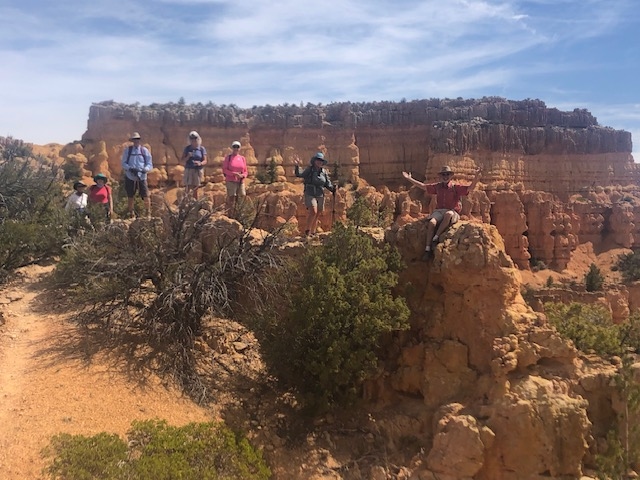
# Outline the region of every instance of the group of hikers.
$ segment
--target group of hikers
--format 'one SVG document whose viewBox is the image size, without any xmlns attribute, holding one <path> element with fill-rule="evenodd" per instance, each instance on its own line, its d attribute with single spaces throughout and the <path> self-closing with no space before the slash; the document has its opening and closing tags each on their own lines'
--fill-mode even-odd
<svg viewBox="0 0 640 480">
<path fill-rule="evenodd" d="M 460 220 L 461 197 L 468 195 L 475 187 L 480 177 L 481 170 L 477 170 L 470 185 L 461 185 L 453 182 L 454 171 L 447 165 L 438 172 L 439 181 L 432 183 L 424 183 L 414 179 L 411 173 L 402 172 L 403 177 L 415 186 L 436 197 L 436 208 L 427 218 L 427 238 L 423 259 L 427 260 L 432 254 L 434 246 L 447 228 Z M 327 161 L 323 152 L 318 152 L 310 160 L 309 164 L 301 171 L 299 157 L 294 155 L 295 176 L 304 180 L 304 204 L 308 211 L 304 236 L 315 235 L 319 217 L 324 210 L 325 189 L 335 194 L 337 188 L 332 182 L 326 169 Z M 121 164 L 126 177 L 124 186 L 127 197 L 128 217 L 135 217 L 134 200 L 137 192 L 145 204 L 147 215 L 150 215 L 151 209 L 147 175 L 153 168 L 151 152 L 141 144 L 141 136 L 137 131 L 130 136 L 131 145 L 124 149 Z M 65 210 L 84 213 L 91 204 L 101 205 L 104 210 L 106 222 L 110 222 L 113 212 L 113 197 L 106 175 L 99 173 L 93 177 L 94 183 L 85 194 L 87 185 L 80 181 L 73 183 L 74 192 L 68 197 Z M 222 167 L 226 188 L 226 210 L 228 215 L 234 216 L 236 203 L 247 195 L 244 182 L 248 175 L 246 158 L 240 154 L 241 144 L 238 140 L 231 143 L 231 153 L 225 156 Z M 181 159 L 184 165 L 183 184 L 187 198 L 198 199 L 198 191 L 204 183 L 204 168 L 208 161 L 207 152 L 197 131 L 191 131 L 188 136 L 189 144 L 184 148 Z"/>
</svg>

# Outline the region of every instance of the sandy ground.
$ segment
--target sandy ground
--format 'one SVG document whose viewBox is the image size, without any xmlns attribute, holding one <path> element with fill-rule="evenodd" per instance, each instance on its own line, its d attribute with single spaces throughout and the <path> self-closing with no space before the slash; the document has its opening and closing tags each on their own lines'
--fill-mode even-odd
<svg viewBox="0 0 640 480">
<path fill-rule="evenodd" d="M 0 290 L 0 312 L 4 321 L 0 320 L 0 480 L 32 480 L 46 478 L 41 472 L 45 464 L 40 452 L 48 443 L 51 436 L 62 432 L 90 435 L 103 431 L 124 435 L 134 419 L 163 418 L 173 425 L 212 420 L 215 412 L 197 406 L 178 391 L 162 384 L 157 378 L 129 378 L 124 368 L 99 355 L 94 355 L 90 363 L 85 351 L 90 348 L 70 318 L 70 313 L 58 313 L 48 305 L 46 291 L 40 280 L 52 267 L 31 266 L 21 271 L 21 279 Z"/>
</svg>

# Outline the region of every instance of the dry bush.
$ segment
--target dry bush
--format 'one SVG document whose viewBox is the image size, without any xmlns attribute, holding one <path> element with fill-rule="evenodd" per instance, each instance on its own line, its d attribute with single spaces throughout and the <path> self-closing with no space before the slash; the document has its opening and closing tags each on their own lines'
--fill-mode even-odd
<svg viewBox="0 0 640 480">
<path fill-rule="evenodd" d="M 175 375 L 185 392 L 201 402 L 206 399 L 206 388 L 196 370 L 195 340 L 202 332 L 204 316 L 211 315 L 230 317 L 239 304 L 238 299 L 246 302 L 254 293 L 265 289 L 263 271 L 277 267 L 279 263 L 275 248 L 279 237 L 278 232 L 270 233 L 258 240 L 252 238 L 252 230 L 219 215 L 203 202 L 182 204 L 176 211 L 168 210 L 163 219 L 135 220 L 128 228 L 125 222 L 117 222 L 100 231 L 90 232 L 70 243 L 53 276 L 59 287 L 68 288 L 73 297 L 86 305 L 79 319 L 86 325 L 95 324 L 117 337 L 136 336 L 148 345 L 160 370 Z"/>
</svg>

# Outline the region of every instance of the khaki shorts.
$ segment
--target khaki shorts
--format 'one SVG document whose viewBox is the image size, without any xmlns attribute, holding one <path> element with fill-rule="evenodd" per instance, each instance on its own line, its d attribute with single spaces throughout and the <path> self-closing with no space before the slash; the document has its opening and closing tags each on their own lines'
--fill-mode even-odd
<svg viewBox="0 0 640 480">
<path fill-rule="evenodd" d="M 454 210 L 444 209 L 436 209 L 429 215 L 428 219 L 437 219 L 435 220 L 439 223 L 443 220 L 445 212 L 451 211 L 453 214 L 451 221 L 451 225 L 459 221 L 460 217 L 458 213 Z"/>
<path fill-rule="evenodd" d="M 230 197 L 241 196 L 245 196 L 246 194 L 245 186 L 243 182 L 231 182 L 227 181 L 226 184 L 227 196 Z"/>
<path fill-rule="evenodd" d="M 308 208 L 316 207 L 318 212 L 323 212 L 324 208 L 324 200 L 325 200 L 324 196 L 318 197 L 304 194 L 304 200 L 305 206 Z"/>
<path fill-rule="evenodd" d="M 204 180 L 204 173 L 203 169 L 191 168 L 186 168 L 184 172 L 183 181 L 184 185 L 191 187 L 199 187 Z"/>
</svg>

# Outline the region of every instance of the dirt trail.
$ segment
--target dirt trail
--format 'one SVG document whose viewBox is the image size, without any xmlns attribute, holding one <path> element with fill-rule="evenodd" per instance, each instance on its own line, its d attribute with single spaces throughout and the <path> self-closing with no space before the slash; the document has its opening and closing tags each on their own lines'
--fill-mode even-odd
<svg viewBox="0 0 640 480">
<path fill-rule="evenodd" d="M 118 367 L 117 363 L 95 354 L 89 364 L 85 349 L 90 349 L 67 314 L 57 313 L 47 306 L 40 279 L 53 268 L 33 266 L 21 271 L 21 280 L 0 290 L 0 313 L 4 319 L 4 326 L 0 318 L 0 480 L 33 480 L 45 478 L 41 473 L 44 465 L 40 452 L 52 435 L 63 432 L 90 435 L 103 431 L 124 435 L 134 419 L 162 418 L 175 425 L 180 425 L 193 421 L 206 421 L 212 419 L 213 412 L 199 407 L 175 390 L 165 386 L 156 378 L 146 378 L 143 386 L 139 379 L 128 379 L 124 369 Z"/>
</svg>

